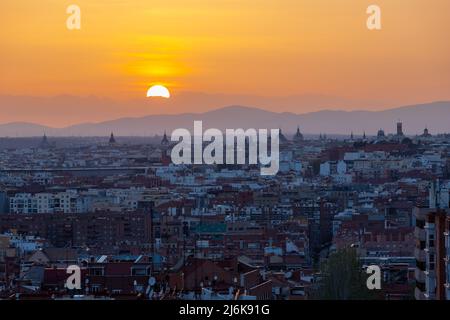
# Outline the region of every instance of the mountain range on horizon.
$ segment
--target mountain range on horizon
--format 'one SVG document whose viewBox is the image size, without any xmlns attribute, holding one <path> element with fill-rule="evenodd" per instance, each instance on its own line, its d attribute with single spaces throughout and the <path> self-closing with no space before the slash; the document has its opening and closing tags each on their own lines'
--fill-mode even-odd
<svg viewBox="0 0 450 320">
<path fill-rule="evenodd" d="M 230 106 L 201 113 L 193 113 L 158 115 L 153 115 L 131 118 L 132 117 L 93 123 L 82 123 L 61 128 L 55 128 L 34 123 L 24 122 L 13 122 L 0 125 L 0 137 L 18 137 L 41 136 L 45 133 L 49 136 L 106 136 L 113 132 L 117 136 L 144 136 L 161 134 L 165 131 L 169 133 L 174 129 L 183 128 L 193 131 L 193 124 L 195 120 L 203 120 L 203 129 L 216 128 L 223 130 L 227 128 L 249 128 L 262 129 L 281 128 L 283 132 L 291 134 L 299 127 L 303 134 L 351 134 L 360 135 L 364 132 L 369 135 L 375 135 L 379 129 L 383 129 L 387 135 L 396 131 L 396 122 L 400 120 L 403 124 L 403 130 L 406 135 L 412 135 L 421 134 L 426 126 L 432 133 L 445 133 L 450 132 L 450 101 L 441 101 L 424 104 L 413 105 L 379 111 L 349 111 L 325 110 L 300 114 L 288 112 L 277 113 L 252 107 L 240 106 Z"/>
<path fill-rule="evenodd" d="M 65 127 L 87 122 L 100 122 L 129 117 L 142 117 L 151 115 L 193 113 L 204 113 L 219 107 L 236 105 L 245 106 L 256 106 L 260 109 L 279 112 L 305 113 L 323 110 L 383 110 L 399 104 L 380 100 L 366 100 L 322 94 L 302 94 L 286 96 L 264 96 L 248 94 L 232 94 L 176 91 L 171 93 L 170 99 L 158 98 L 150 98 L 138 96 L 122 99 L 92 95 L 84 96 L 65 94 L 50 96 L 6 95 L 0 95 L 0 110 L 5 111 L 0 114 L 0 123 L 23 122 L 29 122 L 57 128 Z M 401 105 L 412 104 L 407 102 Z M 450 100 L 445 98 L 440 100 Z"/>
</svg>

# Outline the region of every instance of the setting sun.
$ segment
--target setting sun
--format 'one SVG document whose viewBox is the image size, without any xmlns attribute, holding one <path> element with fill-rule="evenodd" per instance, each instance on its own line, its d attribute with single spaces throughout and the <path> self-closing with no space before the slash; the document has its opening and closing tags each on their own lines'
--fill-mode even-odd
<svg viewBox="0 0 450 320">
<path fill-rule="evenodd" d="M 165 87 L 161 85 L 155 85 L 151 87 L 150 87 L 147 92 L 147 97 L 157 97 L 170 98 L 170 94 L 169 90 Z"/>
</svg>

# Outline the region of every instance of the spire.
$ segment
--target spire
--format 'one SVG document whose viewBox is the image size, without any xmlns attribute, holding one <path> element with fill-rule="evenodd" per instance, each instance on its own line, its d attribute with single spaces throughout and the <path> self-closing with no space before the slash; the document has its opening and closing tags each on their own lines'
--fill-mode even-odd
<svg viewBox="0 0 450 320">
<path fill-rule="evenodd" d="M 296 133 L 293 138 L 294 141 L 296 142 L 300 142 L 304 140 L 304 138 L 301 132 L 300 133 L 300 129 L 298 125 Z"/>
<path fill-rule="evenodd" d="M 109 144 L 115 144 L 116 142 L 113 132 L 111 132 L 110 139 L 109 140 Z"/>
<path fill-rule="evenodd" d="M 352 130 L 351 132 L 350 139 L 353 140 L 354 139 L 354 135 Z"/>
<path fill-rule="evenodd" d="M 40 146 L 41 148 L 45 148 L 49 146 L 48 138 L 47 137 L 45 131 L 41 141 Z"/>
<path fill-rule="evenodd" d="M 169 141 L 167 137 L 166 131 L 164 131 L 164 133 L 163 137 L 161 141 L 161 145 L 164 146 L 165 146 L 169 145 Z"/>
<path fill-rule="evenodd" d="M 279 139 L 280 143 L 287 143 L 288 141 L 288 140 L 284 135 L 282 132 L 282 130 L 280 127 L 279 132 Z"/>
</svg>

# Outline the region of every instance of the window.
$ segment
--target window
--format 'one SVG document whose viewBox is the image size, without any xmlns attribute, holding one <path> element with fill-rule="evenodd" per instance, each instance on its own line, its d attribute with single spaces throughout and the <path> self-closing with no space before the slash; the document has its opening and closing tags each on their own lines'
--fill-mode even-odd
<svg viewBox="0 0 450 320">
<path fill-rule="evenodd" d="M 434 254 L 430 254 L 429 257 L 429 270 L 432 271 L 435 269 L 435 258 Z"/>
<path fill-rule="evenodd" d="M 426 246 L 426 242 L 424 241 L 420 241 L 420 249 L 423 250 L 424 250 Z"/>
<path fill-rule="evenodd" d="M 103 268 L 91 268 L 90 271 L 90 275 L 97 276 L 102 276 L 104 275 Z"/>
<path fill-rule="evenodd" d="M 91 293 L 98 293 L 100 290 L 100 286 L 96 285 L 92 285 L 90 289 Z"/>
<path fill-rule="evenodd" d="M 430 234 L 428 240 L 429 240 L 428 242 L 428 246 L 430 247 L 434 247 L 434 241 L 435 239 L 434 234 Z"/>
<path fill-rule="evenodd" d="M 132 268 L 132 275 L 139 276 L 143 276 L 147 275 L 147 271 L 146 268 Z"/>
</svg>

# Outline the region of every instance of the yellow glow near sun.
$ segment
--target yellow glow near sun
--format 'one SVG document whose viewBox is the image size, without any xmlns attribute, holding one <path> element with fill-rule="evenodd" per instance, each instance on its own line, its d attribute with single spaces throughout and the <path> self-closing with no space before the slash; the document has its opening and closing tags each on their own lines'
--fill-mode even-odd
<svg viewBox="0 0 450 320">
<path fill-rule="evenodd" d="M 155 85 L 151 87 L 150 87 L 147 92 L 147 97 L 157 97 L 170 98 L 170 94 L 169 90 L 165 87 L 161 85 Z"/>
</svg>

